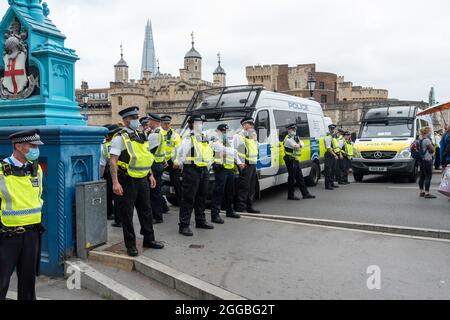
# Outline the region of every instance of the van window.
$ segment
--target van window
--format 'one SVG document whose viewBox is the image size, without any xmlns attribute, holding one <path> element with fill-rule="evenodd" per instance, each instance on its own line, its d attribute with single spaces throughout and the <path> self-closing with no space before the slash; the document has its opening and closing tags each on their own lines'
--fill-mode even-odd
<svg viewBox="0 0 450 320">
<path fill-rule="evenodd" d="M 287 133 L 286 126 L 293 123 L 297 123 L 297 135 L 302 138 L 310 138 L 310 131 L 308 123 L 308 115 L 305 113 L 296 112 L 288 111 L 274 110 L 275 123 L 279 133 L 279 137 L 280 141 L 283 141 Z"/>
<path fill-rule="evenodd" d="M 258 114 L 256 118 L 256 123 L 255 128 L 256 132 L 257 130 L 258 140 L 261 143 L 265 143 L 270 135 L 270 118 L 268 110 L 263 110 L 258 113 Z"/>
<path fill-rule="evenodd" d="M 422 129 L 424 127 L 430 126 L 428 125 L 430 124 L 426 121 L 421 119 L 420 121 Z"/>
</svg>

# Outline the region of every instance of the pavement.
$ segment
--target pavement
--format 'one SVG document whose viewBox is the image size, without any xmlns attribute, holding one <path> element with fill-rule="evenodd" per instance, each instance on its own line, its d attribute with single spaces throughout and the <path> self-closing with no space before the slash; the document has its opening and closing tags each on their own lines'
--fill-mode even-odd
<svg viewBox="0 0 450 320">
<path fill-rule="evenodd" d="M 143 255 L 178 270 L 247 298 L 254 299 L 450 299 L 450 242 L 441 240 L 426 240 L 382 234 L 251 218 L 243 218 L 238 220 L 226 218 L 226 224 L 216 226 L 215 230 L 198 230 L 193 227 L 194 237 L 188 238 L 178 234 L 178 217 L 177 210 L 173 210 L 171 214 L 165 215 L 165 222 L 155 226 L 156 238 L 166 243 L 165 250 L 145 250 Z M 381 290 L 369 290 L 367 286 L 369 276 L 367 272 L 368 266 L 379 266 L 381 273 Z M 109 227 L 110 244 L 121 242 L 121 230 Z M 140 230 L 138 222 L 135 218 L 136 230 Z"/>
<path fill-rule="evenodd" d="M 36 294 L 38 300 L 101 300 L 105 298 L 83 288 L 79 289 L 75 289 L 71 290 L 67 289 L 67 283 L 65 279 L 61 278 L 54 278 L 45 276 L 41 276 L 37 278 L 36 287 Z M 16 300 L 17 298 L 17 277 L 15 272 L 11 278 L 8 297 L 11 297 L 11 299 Z"/>
<path fill-rule="evenodd" d="M 347 186 L 342 186 L 334 191 L 325 191 L 322 178 L 317 187 L 310 188 L 311 193 L 317 196 L 317 200 L 286 201 L 287 195 L 286 186 L 279 186 L 262 192 L 262 200 L 256 202 L 255 207 L 262 210 L 265 214 L 311 218 L 400 226 L 429 229 L 450 230 L 450 203 L 447 198 L 437 192 L 441 179 L 441 175 L 437 173 L 433 176 L 431 192 L 439 199 L 424 199 L 418 197 L 418 185 L 413 183 L 408 183 L 401 179 L 389 178 L 377 176 L 369 176 L 365 178 L 363 183 L 355 183 L 350 175 L 351 184 Z"/>
</svg>

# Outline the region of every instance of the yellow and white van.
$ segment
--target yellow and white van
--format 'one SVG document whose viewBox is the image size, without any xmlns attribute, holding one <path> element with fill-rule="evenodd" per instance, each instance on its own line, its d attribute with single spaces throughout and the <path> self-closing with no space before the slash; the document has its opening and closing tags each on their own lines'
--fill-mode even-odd
<svg viewBox="0 0 450 320">
<path fill-rule="evenodd" d="M 302 154 L 301 168 L 307 184 L 313 186 L 317 184 L 323 170 L 324 164 L 326 126 L 327 120 L 319 103 L 311 100 L 269 91 L 260 86 L 236 86 L 199 91 L 194 95 L 186 111 L 187 115 L 181 127 L 181 135 L 186 131 L 188 116 L 193 113 L 200 114 L 206 119 L 203 125 L 203 132 L 208 136 L 214 136 L 218 124 L 227 123 L 230 128 L 229 137 L 241 129 L 240 120 L 247 115 L 255 118 L 255 127 L 258 137 L 258 145 L 259 151 L 257 167 L 258 182 L 256 187 L 258 192 L 274 186 L 287 183 L 288 175 L 284 160 L 284 150 L 282 143 L 287 133 L 286 125 L 297 123 L 298 133 L 305 145 Z M 168 177 L 163 177 L 163 192 L 170 202 L 174 202 L 173 194 Z M 210 178 L 214 180 L 214 174 Z"/>
<path fill-rule="evenodd" d="M 365 175 L 379 174 L 384 175 L 398 175 L 407 176 L 410 182 L 414 182 L 418 179 L 419 167 L 417 161 L 411 157 L 410 146 L 417 136 L 420 128 L 427 126 L 433 128 L 432 118 L 429 116 L 417 116 L 417 113 L 421 111 L 418 107 L 412 106 L 401 106 L 397 107 L 384 107 L 371 109 L 363 114 L 358 138 L 355 143 L 355 154 L 352 164 L 353 174 L 356 181 L 362 182 Z"/>
</svg>

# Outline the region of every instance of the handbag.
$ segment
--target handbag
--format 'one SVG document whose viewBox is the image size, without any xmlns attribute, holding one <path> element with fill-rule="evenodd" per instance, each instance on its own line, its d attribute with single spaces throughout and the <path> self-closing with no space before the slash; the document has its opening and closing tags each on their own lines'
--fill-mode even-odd
<svg viewBox="0 0 450 320">
<path fill-rule="evenodd" d="M 438 192 L 448 197 L 450 197 L 450 165 L 448 165 L 444 170 L 440 185 L 438 189 Z"/>
</svg>

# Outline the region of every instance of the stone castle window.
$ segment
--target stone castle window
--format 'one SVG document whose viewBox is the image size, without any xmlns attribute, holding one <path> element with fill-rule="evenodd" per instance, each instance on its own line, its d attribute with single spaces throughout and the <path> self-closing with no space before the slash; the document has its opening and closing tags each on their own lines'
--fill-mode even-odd
<svg viewBox="0 0 450 320">
<path fill-rule="evenodd" d="M 118 104 L 120 107 L 123 103 L 123 99 L 120 95 L 118 98 Z"/>
</svg>

